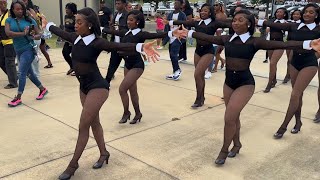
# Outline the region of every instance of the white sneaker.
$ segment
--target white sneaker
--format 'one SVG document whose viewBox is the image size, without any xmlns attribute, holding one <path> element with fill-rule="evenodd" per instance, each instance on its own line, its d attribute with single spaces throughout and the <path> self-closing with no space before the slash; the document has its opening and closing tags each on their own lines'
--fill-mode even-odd
<svg viewBox="0 0 320 180">
<path fill-rule="evenodd" d="M 157 48 L 155 49 L 160 50 L 164 48 L 161 46 L 157 46 Z"/>
<path fill-rule="evenodd" d="M 182 72 L 181 70 L 176 70 L 178 71 L 175 71 L 173 78 L 173 80 L 177 81 L 177 79 L 178 81 L 181 76 Z"/>
<path fill-rule="evenodd" d="M 204 79 L 210 79 L 212 77 L 212 73 L 208 71 L 207 71 L 204 77 L 206 78 Z"/>
<path fill-rule="evenodd" d="M 182 59 L 178 60 L 178 62 L 186 62 L 188 60 L 186 59 L 180 58 Z"/>
<path fill-rule="evenodd" d="M 174 76 L 174 74 L 169 74 L 171 75 L 167 75 L 166 78 L 168 80 L 172 80 Z"/>
</svg>

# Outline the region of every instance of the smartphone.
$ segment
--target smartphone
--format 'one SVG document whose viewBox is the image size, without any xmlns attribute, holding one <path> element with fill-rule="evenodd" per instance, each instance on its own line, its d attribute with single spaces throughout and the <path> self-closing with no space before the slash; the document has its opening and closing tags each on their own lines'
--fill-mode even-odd
<svg viewBox="0 0 320 180">
<path fill-rule="evenodd" d="M 35 28 L 33 24 L 29 27 L 29 34 L 28 32 L 29 36 L 31 36 L 31 32 L 34 31 Z"/>
</svg>

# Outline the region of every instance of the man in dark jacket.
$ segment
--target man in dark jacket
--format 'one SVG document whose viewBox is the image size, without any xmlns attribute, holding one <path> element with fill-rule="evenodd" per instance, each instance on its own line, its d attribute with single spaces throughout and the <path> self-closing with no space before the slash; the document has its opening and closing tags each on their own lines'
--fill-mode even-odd
<svg viewBox="0 0 320 180">
<path fill-rule="evenodd" d="M 179 66 L 178 59 L 179 61 L 179 53 L 182 43 L 186 41 L 184 39 L 180 39 L 180 40 L 173 36 L 170 37 L 164 39 L 163 42 L 164 46 L 168 41 L 170 43 L 169 46 L 170 59 L 171 59 L 173 70 L 173 74 L 168 75 L 167 74 L 166 79 L 171 80 L 179 80 L 182 71 L 181 70 Z M 174 4 L 174 11 L 168 14 L 167 19 L 170 22 L 172 19 L 173 21 L 178 20 L 185 21 L 186 19 L 186 15 L 181 11 L 182 3 L 183 5 L 183 0 L 176 0 Z M 174 30 L 179 27 L 174 25 L 170 23 L 165 26 L 165 32 L 167 32 L 171 30 Z"/>
<path fill-rule="evenodd" d="M 126 0 L 116 0 L 116 8 L 117 12 L 115 14 L 111 24 L 110 23 L 111 28 L 113 28 L 116 30 L 124 30 L 124 29 L 128 30 L 127 23 L 127 17 L 128 13 L 125 9 L 127 3 Z M 119 66 L 122 59 L 118 52 L 112 50 L 111 55 L 108 70 L 106 77 L 106 80 L 110 83 L 114 75 L 114 74 Z M 112 35 L 111 40 L 113 42 L 121 43 L 120 42 L 120 38 L 121 37 Z"/>
</svg>

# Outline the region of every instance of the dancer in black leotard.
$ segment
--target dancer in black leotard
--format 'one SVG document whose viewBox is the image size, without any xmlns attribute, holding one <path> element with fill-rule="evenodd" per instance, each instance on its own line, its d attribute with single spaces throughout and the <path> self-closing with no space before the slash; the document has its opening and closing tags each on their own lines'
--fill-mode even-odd
<svg viewBox="0 0 320 180">
<path fill-rule="evenodd" d="M 268 51 L 270 59 L 269 72 L 269 80 L 267 85 L 264 91 L 266 93 L 270 92 L 271 88 L 275 87 L 276 83 L 277 83 L 276 76 L 277 68 L 277 64 L 283 54 L 284 50 L 282 49 L 276 49 L 278 50 L 274 50 Z M 275 18 L 276 16 L 276 20 L 274 20 L 274 22 L 279 24 L 286 23 L 286 21 L 288 18 L 288 13 L 285 8 L 278 8 L 274 14 Z M 270 28 L 270 40 L 281 41 L 283 41 L 284 36 L 285 32 L 281 30 L 272 28 Z"/>
<path fill-rule="evenodd" d="M 249 11 L 241 10 L 234 15 L 232 26 L 236 34 L 223 36 L 210 36 L 203 33 L 195 32 L 184 29 L 181 34 L 184 38 L 187 35 L 200 40 L 205 40 L 211 43 L 225 46 L 226 64 L 226 77 L 224 87 L 223 89 L 225 105 L 226 105 L 224 135 L 224 140 L 222 148 L 215 162 L 216 164 L 220 165 L 224 164 L 227 157 L 235 157 L 242 146 L 240 142 L 240 113 L 253 95 L 255 87 L 255 82 L 249 68 L 252 60 L 256 52 L 260 49 L 272 50 L 275 49 L 301 49 L 306 46 L 310 47 L 310 42 L 288 41 L 290 42 L 274 41 L 267 41 L 262 38 L 257 38 L 252 36 L 255 28 L 255 23 L 254 16 Z M 320 50 L 320 40 L 312 41 L 311 45 L 318 50 Z M 234 145 L 230 152 L 228 149 L 233 140 Z"/>
<path fill-rule="evenodd" d="M 286 131 L 289 123 L 294 115 L 296 115 L 296 123 L 294 127 L 290 132 L 295 134 L 299 132 L 302 126 L 301 117 L 302 97 L 304 91 L 311 81 L 317 72 L 318 66 L 317 58 L 314 51 L 310 50 L 293 50 L 293 56 L 290 68 L 290 74 L 292 86 L 293 87 L 292 91 L 289 105 L 284 121 L 281 126 L 278 130 L 273 136 L 278 139 L 281 138 Z M 302 23 L 298 24 L 294 23 L 286 23 L 282 24 L 278 23 L 267 22 L 263 20 L 259 20 L 257 24 L 261 26 L 264 25 L 281 30 L 287 31 L 291 32 L 290 39 L 293 40 L 310 40 L 315 39 L 320 37 L 320 26 L 318 25 L 320 20 L 319 6 L 315 4 L 307 4 L 302 11 Z"/>
<path fill-rule="evenodd" d="M 104 162 L 108 163 L 110 153 L 106 150 L 102 127 L 100 123 L 99 114 L 100 109 L 108 97 L 109 91 L 109 84 L 101 75 L 96 61 L 102 51 L 106 51 L 117 50 L 135 52 L 136 48 L 138 51 L 142 46 L 144 51 L 149 57 L 155 55 L 155 51 L 150 44 L 133 44 L 125 43 L 127 44 L 109 42 L 100 37 L 101 33 L 99 21 L 97 16 L 91 8 L 85 8 L 77 12 L 75 28 L 76 33 L 72 33 L 64 31 L 59 28 L 52 25 L 54 23 L 47 23 L 47 30 L 48 30 L 73 44 L 72 53 L 73 66 L 76 76 L 80 83 L 80 99 L 83 107 L 80 119 L 78 139 L 74 155 L 67 168 L 59 177 L 59 179 L 69 179 L 79 167 L 78 161 L 88 141 L 90 127 L 91 127 L 100 151 L 100 158 L 93 166 L 94 169 L 101 168 Z"/>
<path fill-rule="evenodd" d="M 194 104 L 190 107 L 194 108 L 201 107 L 204 103 L 205 99 L 204 95 L 205 87 L 205 79 L 204 77 L 206 69 L 208 68 L 214 56 L 214 52 L 213 48 L 212 43 L 208 42 L 209 41 L 197 39 L 197 44 L 194 56 L 194 61 L 195 69 L 194 76 L 196 84 L 197 94 Z M 170 26 L 175 25 L 182 25 L 190 27 L 195 27 L 196 32 L 201 32 L 210 35 L 215 35 L 217 28 L 227 28 L 231 26 L 231 23 L 226 23 L 218 21 L 215 21 L 214 9 L 208 4 L 204 4 L 201 8 L 200 15 L 201 21 L 170 21 L 169 24 Z"/>
<path fill-rule="evenodd" d="M 142 115 L 139 104 L 139 96 L 137 90 L 137 81 L 142 74 L 144 70 L 144 62 L 140 53 L 120 53 L 121 57 L 125 60 L 124 78 L 119 88 L 119 92 L 122 100 L 124 111 L 123 115 L 119 123 L 126 123 L 128 119 L 130 119 L 131 114 L 129 110 L 129 97 L 127 91 L 130 91 L 131 100 L 135 111 L 135 116 L 129 124 L 134 124 L 138 121 L 141 121 Z M 138 10 L 134 10 L 129 12 L 127 18 L 127 25 L 130 30 L 120 30 L 122 31 L 108 29 L 104 29 L 103 32 L 109 34 L 115 35 L 121 37 L 120 42 L 125 43 L 144 43 L 146 39 L 163 38 L 167 36 L 168 32 L 152 33 L 142 31 L 145 25 L 145 21 L 144 16 L 142 12 Z"/>
<path fill-rule="evenodd" d="M 285 77 L 283 81 L 284 85 L 285 84 L 290 80 L 290 66 L 292 58 L 292 55 L 293 51 L 291 50 L 286 50 L 287 58 L 288 59 L 287 64 L 287 72 Z M 291 13 L 291 17 L 290 20 L 287 21 L 290 23 L 299 23 L 297 24 L 301 23 L 301 11 L 298 9 L 296 10 Z M 291 40 L 291 32 L 288 32 L 287 41 L 290 40 Z"/>
</svg>

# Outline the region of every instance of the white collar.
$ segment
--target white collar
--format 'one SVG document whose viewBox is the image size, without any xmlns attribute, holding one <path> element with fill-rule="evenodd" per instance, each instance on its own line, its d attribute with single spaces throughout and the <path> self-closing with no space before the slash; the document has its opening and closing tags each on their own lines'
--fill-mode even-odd
<svg viewBox="0 0 320 180">
<path fill-rule="evenodd" d="M 240 35 L 239 35 L 235 33 L 234 34 L 230 39 L 229 42 L 233 41 L 235 38 L 239 36 L 242 42 L 244 43 L 252 36 L 248 33 L 250 32 L 245 33 Z"/>
<path fill-rule="evenodd" d="M 94 34 L 90 34 L 90 35 L 83 37 L 80 36 L 80 34 L 74 42 L 74 46 L 76 44 L 82 39 L 86 46 L 90 44 L 96 37 Z"/>
<path fill-rule="evenodd" d="M 280 19 L 277 19 L 274 21 L 275 23 L 278 22 L 282 23 L 287 22 L 283 19 L 279 20 Z"/>
<path fill-rule="evenodd" d="M 213 20 L 211 18 L 207 18 L 209 19 L 201 20 L 198 25 L 201 25 L 202 22 L 204 22 L 206 26 L 207 25 Z"/>
<path fill-rule="evenodd" d="M 306 26 L 310 29 L 308 30 L 312 30 L 316 27 L 316 23 L 314 22 L 310 24 L 308 24 L 300 23 L 300 24 L 297 29 L 298 30 L 305 26 Z"/>
<path fill-rule="evenodd" d="M 141 29 L 140 28 L 136 28 L 136 29 L 131 30 L 133 29 L 131 29 L 127 32 L 124 34 L 126 35 L 130 33 L 131 31 L 133 35 L 135 35 L 141 31 Z"/>
<path fill-rule="evenodd" d="M 296 23 L 301 23 L 301 20 L 296 20 L 298 21 L 291 20 L 291 22 Z"/>
</svg>

